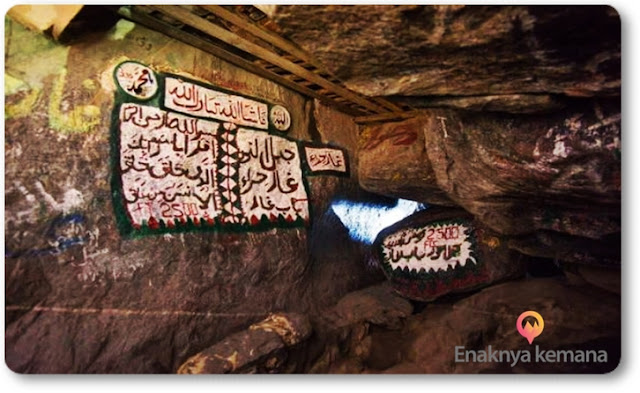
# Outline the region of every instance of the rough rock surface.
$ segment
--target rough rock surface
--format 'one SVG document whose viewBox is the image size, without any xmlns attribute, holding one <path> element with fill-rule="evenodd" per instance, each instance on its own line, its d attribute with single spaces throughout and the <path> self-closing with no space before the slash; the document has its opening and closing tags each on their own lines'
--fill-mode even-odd
<svg viewBox="0 0 640 393">
<path fill-rule="evenodd" d="M 449 108 L 460 109 L 479 112 L 485 111 L 490 112 L 497 112 L 531 114 L 537 113 L 542 114 L 560 109 L 566 106 L 566 102 L 556 96 L 545 94 L 501 94 L 499 95 L 489 95 L 462 97 L 449 97 L 445 96 L 423 97 L 398 97 L 394 98 L 397 102 L 402 103 L 414 108 Z"/>
<path fill-rule="evenodd" d="M 407 357 L 411 363 L 419 365 L 423 372 L 438 373 L 499 372 L 575 373 L 584 372 L 608 372 L 616 367 L 620 359 L 620 306 L 618 297 L 591 286 L 570 286 L 561 278 L 516 281 L 495 286 L 451 305 L 435 305 L 427 307 L 416 319 L 408 322 L 408 330 L 416 333 Z M 529 349 L 538 344 L 542 350 L 557 349 L 608 350 L 608 363 L 520 363 L 512 369 L 507 364 L 483 363 L 455 363 L 453 358 L 455 346 L 463 346 L 467 349 L 485 349 L 490 345 L 496 349 Z M 516 330 L 515 323 L 518 316 L 527 310 L 535 310 L 543 316 L 545 325 L 542 334 L 534 340 L 532 347 Z"/>
<path fill-rule="evenodd" d="M 611 268 L 620 263 L 620 20 L 610 7 L 460 6 L 278 6 L 268 8 L 285 33 L 319 58 L 349 86 L 367 95 L 386 95 L 418 107 L 459 108 L 426 110 L 415 120 L 365 127 L 357 141 L 358 129 L 350 118 L 163 35 L 122 20 L 110 33 L 87 36 L 72 45 L 58 45 L 5 19 L 5 270 L 5 362 L 14 371 L 24 373 L 171 373 L 201 351 L 211 372 L 423 373 L 429 372 L 607 372 L 616 366 L 620 351 L 620 271 Z M 308 177 L 311 227 L 248 233 L 191 233 L 124 239 L 117 230 L 111 203 L 109 133 L 114 92 L 112 68 L 125 60 L 136 60 L 165 72 L 179 72 L 223 88 L 286 106 L 292 115 L 290 137 L 300 140 L 338 144 L 352 155 L 351 178 Z M 387 283 L 351 292 L 382 280 L 382 273 L 362 267 L 367 255 L 329 208 L 332 198 L 359 199 L 365 194 L 358 185 L 377 194 L 463 208 L 497 234 L 501 247 L 574 265 L 565 267 L 566 278 L 530 279 L 493 286 L 463 299 L 450 295 L 427 305 L 408 302 Z M 542 313 L 546 322 L 544 334 L 535 341 L 546 349 L 608 349 L 608 364 L 520 364 L 515 369 L 501 364 L 461 364 L 454 361 L 454 347 L 522 349 L 531 348 L 514 328 L 516 316 L 530 308 Z M 314 333 L 293 338 L 266 317 L 282 310 L 310 320 Z"/>
<path fill-rule="evenodd" d="M 401 298 L 389 291 L 390 286 L 383 283 L 382 285 L 371 287 L 358 291 L 350 293 L 339 301 L 333 310 L 339 318 L 338 324 L 345 326 L 357 322 L 366 321 L 377 325 L 389 327 L 397 327 L 399 322 L 404 318 L 412 314 L 413 308 L 407 300 Z"/>
<path fill-rule="evenodd" d="M 327 106 L 317 99 L 313 101 L 313 118 L 315 122 L 311 121 L 311 127 L 310 132 L 314 137 L 317 132 L 317 138 L 323 143 L 344 148 L 351 152 L 350 156 L 349 167 L 353 178 L 357 178 L 359 165 L 357 152 L 358 148 L 358 141 L 359 127 L 354 121 L 353 117 L 337 111 Z"/>
<path fill-rule="evenodd" d="M 357 155 L 359 160 L 358 173 L 358 178 L 362 187 L 379 194 L 441 205 L 454 205 L 450 198 L 438 187 L 436 175 L 429 161 L 425 139 L 426 125 L 421 118 L 414 118 L 402 122 L 381 124 L 365 127 L 360 135 Z"/>
<path fill-rule="evenodd" d="M 621 171 L 620 115 L 618 102 L 592 103 L 587 112 L 582 106 L 543 116 L 506 115 L 446 110 L 425 110 L 423 115 L 413 120 L 366 127 L 361 136 L 360 162 L 367 162 L 369 166 L 360 168 L 359 179 L 363 187 L 370 191 L 436 204 L 441 204 L 441 189 L 453 201 L 470 212 L 483 223 L 501 234 L 513 236 L 511 246 L 527 254 L 568 261 L 607 265 L 619 265 L 619 251 Z M 417 137 L 411 141 L 392 139 L 396 129 L 403 129 L 412 135 L 424 134 L 424 140 Z M 409 193 L 395 190 L 407 184 L 401 176 L 406 171 L 416 179 L 422 177 L 423 181 L 415 181 Z M 399 154 L 400 147 L 420 154 Z M 376 145 L 373 141 L 384 140 Z"/>
<path fill-rule="evenodd" d="M 401 297 L 386 282 L 348 294 L 332 307 L 328 307 L 310 319 L 314 333 L 308 340 L 297 345 L 290 351 L 285 367 L 295 372 L 310 373 L 360 373 L 364 368 L 362 361 L 370 351 L 371 345 L 378 345 L 372 339 L 371 331 L 396 331 L 402 328 L 406 318 L 410 317 L 413 311 L 413 305 L 407 300 Z"/>
<path fill-rule="evenodd" d="M 310 350 L 312 341 L 320 339 L 314 335 L 307 344 L 305 354 L 307 358 L 305 371 L 327 373 L 387 373 L 391 374 L 456 373 L 603 373 L 611 371 L 618 365 L 621 353 L 620 303 L 617 295 L 587 284 L 573 285 L 564 277 L 519 280 L 493 286 L 465 298 L 449 298 L 423 305 L 412 314 L 398 320 L 399 324 L 387 325 L 360 324 L 352 320 L 342 324 L 340 329 L 318 326 L 315 332 L 334 332 L 324 335 L 326 350 L 320 355 Z M 532 357 L 530 362 L 519 362 L 512 367 L 509 362 L 470 362 L 456 361 L 455 346 L 464 347 L 464 350 L 487 350 L 490 345 L 493 350 L 530 351 Z M 536 345 L 541 351 L 556 350 L 607 351 L 607 362 L 542 362 L 535 359 Z M 544 329 L 531 345 L 517 332 L 516 323 L 519 315 L 528 310 L 536 310 L 544 318 Z M 387 307 L 394 304 L 390 293 Z M 324 315 L 331 315 L 333 311 L 329 310 Z M 378 308 L 378 313 L 386 309 Z"/>
<path fill-rule="evenodd" d="M 358 161 L 359 182 L 365 190 L 389 196 L 410 199 L 436 205 L 461 206 L 493 230 L 510 237 L 509 246 L 525 254 L 576 263 L 617 267 L 620 260 L 621 121 L 620 98 L 620 19 L 614 8 L 603 6 L 385 6 L 280 6 L 266 10 L 284 34 L 318 58 L 327 68 L 350 87 L 366 95 L 385 96 L 423 110 L 423 115 L 409 120 L 364 126 L 360 134 Z"/>
<path fill-rule="evenodd" d="M 385 5 L 327 6 L 280 6 L 269 9 L 270 16 L 290 39 L 312 54 L 350 88 L 369 96 L 460 96 L 529 93 L 550 93 L 571 96 L 617 95 L 620 84 L 620 19 L 615 9 L 605 6 L 480 6 L 446 5 L 424 6 L 412 5 L 390 6 Z"/>
<path fill-rule="evenodd" d="M 188 233 L 125 239 L 117 231 L 111 195 L 110 150 L 109 136 L 114 93 L 113 68 L 124 60 L 136 60 L 167 72 L 184 72 L 214 85 L 286 106 L 292 115 L 290 137 L 300 140 L 331 140 L 333 133 L 329 108 L 318 112 L 311 127 L 313 101 L 234 67 L 203 52 L 124 20 L 107 34 L 87 35 L 72 45 L 59 45 L 6 19 L 5 191 L 6 361 L 10 369 L 23 373 L 173 373 L 188 357 L 276 311 L 301 312 L 333 304 L 346 293 L 382 280 L 380 273 L 362 269 L 364 253 L 360 245 L 350 239 L 340 221 L 323 219 L 332 196 L 339 190 L 357 189 L 355 179 L 318 176 L 308 179 L 312 218 L 310 228 L 276 229 L 252 233 Z M 322 129 L 323 135 L 314 135 L 311 128 Z"/>
</svg>

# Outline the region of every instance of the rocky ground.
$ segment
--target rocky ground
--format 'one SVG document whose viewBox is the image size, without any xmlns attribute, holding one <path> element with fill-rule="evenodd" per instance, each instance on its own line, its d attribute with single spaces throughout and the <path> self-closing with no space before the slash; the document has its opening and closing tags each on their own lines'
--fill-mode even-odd
<svg viewBox="0 0 640 393">
<path fill-rule="evenodd" d="M 386 283 L 351 293 L 320 315 L 307 319 L 299 315 L 289 317 L 289 332 L 301 331 L 295 342 L 287 342 L 273 333 L 270 340 L 255 338 L 267 334 L 253 326 L 192 357 L 180 368 L 180 372 L 283 372 L 306 373 L 388 373 L 392 374 L 451 373 L 600 373 L 612 371 L 617 365 L 621 356 L 620 335 L 620 308 L 617 294 L 591 285 L 579 279 L 560 276 L 543 278 L 530 276 L 520 280 L 496 285 L 465 296 L 452 296 L 429 303 L 411 302 L 399 296 Z M 519 314 L 528 309 L 536 309 L 544 318 L 544 332 L 533 342 L 544 351 L 567 350 L 607 350 L 607 362 L 559 363 L 521 362 L 512 367 L 509 362 L 488 363 L 456 361 L 455 348 L 462 346 L 466 350 L 485 350 L 489 347 L 500 350 L 534 350 L 516 330 L 516 320 Z M 196 367 L 197 362 L 217 362 L 218 366 Z M 253 339 L 240 342 L 237 338 L 253 335 Z"/>
</svg>

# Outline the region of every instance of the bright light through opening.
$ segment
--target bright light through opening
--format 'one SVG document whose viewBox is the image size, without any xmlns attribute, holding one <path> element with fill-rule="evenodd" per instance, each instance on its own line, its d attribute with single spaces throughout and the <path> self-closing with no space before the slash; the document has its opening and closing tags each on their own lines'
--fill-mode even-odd
<svg viewBox="0 0 640 393">
<path fill-rule="evenodd" d="M 396 205 L 392 207 L 342 200 L 338 201 L 332 203 L 331 207 L 334 212 L 349 231 L 349 235 L 354 239 L 368 244 L 372 244 L 379 232 L 395 223 L 416 212 L 425 209 L 425 205 L 414 201 L 399 199 Z"/>
</svg>

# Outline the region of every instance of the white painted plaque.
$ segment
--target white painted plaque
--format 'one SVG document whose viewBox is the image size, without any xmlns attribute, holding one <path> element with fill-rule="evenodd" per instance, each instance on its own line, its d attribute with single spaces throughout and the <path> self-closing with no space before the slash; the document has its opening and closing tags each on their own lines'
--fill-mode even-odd
<svg viewBox="0 0 640 393">
<path fill-rule="evenodd" d="M 291 122 L 291 118 L 289 113 L 285 107 L 278 105 L 276 105 L 271 108 L 270 115 L 270 119 L 272 124 L 277 130 L 282 131 L 286 131 L 290 128 Z"/>
<path fill-rule="evenodd" d="M 189 82 L 183 81 L 177 78 L 167 77 L 165 81 L 165 94 L 164 105 L 168 108 L 186 114 L 194 116 L 215 119 L 236 124 L 242 126 L 247 126 L 265 130 L 268 129 L 268 108 L 266 104 L 240 96 L 232 95 L 217 91 Z"/>
<path fill-rule="evenodd" d="M 216 138 L 220 123 L 191 118 L 154 107 L 130 103 L 126 103 L 120 107 L 120 166 L 123 196 L 126 210 L 134 226 L 142 226 L 144 222 L 153 223 L 162 220 L 166 223 L 172 223 L 176 220 L 185 221 L 190 218 L 194 222 L 201 220 L 210 221 L 219 214 L 220 199 L 216 182 Z"/>
<path fill-rule="evenodd" d="M 343 151 L 339 149 L 325 148 L 318 148 L 305 146 L 305 152 L 306 158 L 309 168 L 312 172 L 333 171 L 347 173 L 347 167 Z"/>
<path fill-rule="evenodd" d="M 253 225 L 264 216 L 273 221 L 280 215 L 288 221 L 294 221 L 299 218 L 308 221 L 308 202 L 302 176 L 301 163 L 296 143 L 285 138 L 240 128 L 238 132 L 237 141 L 239 152 L 239 170 L 240 192 L 243 209 L 243 214 Z"/>
<path fill-rule="evenodd" d="M 121 89 L 126 93 L 139 99 L 148 99 L 155 95 L 158 89 L 158 83 L 155 74 L 150 68 L 135 62 L 128 61 L 120 64 L 115 71 L 115 78 Z"/>
<path fill-rule="evenodd" d="M 477 263 L 472 250 L 473 245 L 469 235 L 471 229 L 466 224 L 451 222 L 443 222 L 429 225 L 422 228 L 407 228 L 390 235 L 383 240 L 382 247 L 383 257 L 395 271 L 407 268 L 411 271 L 419 272 L 422 268 L 427 272 L 432 271 L 445 271 L 450 268 L 455 269 L 457 264 L 464 267 L 467 262 Z"/>
</svg>

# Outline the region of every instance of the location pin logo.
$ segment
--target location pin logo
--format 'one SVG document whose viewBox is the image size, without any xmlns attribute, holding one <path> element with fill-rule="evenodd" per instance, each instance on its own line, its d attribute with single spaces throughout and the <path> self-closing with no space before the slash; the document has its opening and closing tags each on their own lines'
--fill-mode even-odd
<svg viewBox="0 0 640 393">
<path fill-rule="evenodd" d="M 517 323 L 517 329 L 520 334 L 528 340 L 529 344 L 532 344 L 533 340 L 541 334 L 544 328 L 544 321 L 540 314 L 534 311 L 526 311 L 521 314 L 518 318 Z M 530 320 L 529 320 L 523 325 L 524 320 L 528 317 L 534 318 L 533 325 Z"/>
</svg>

